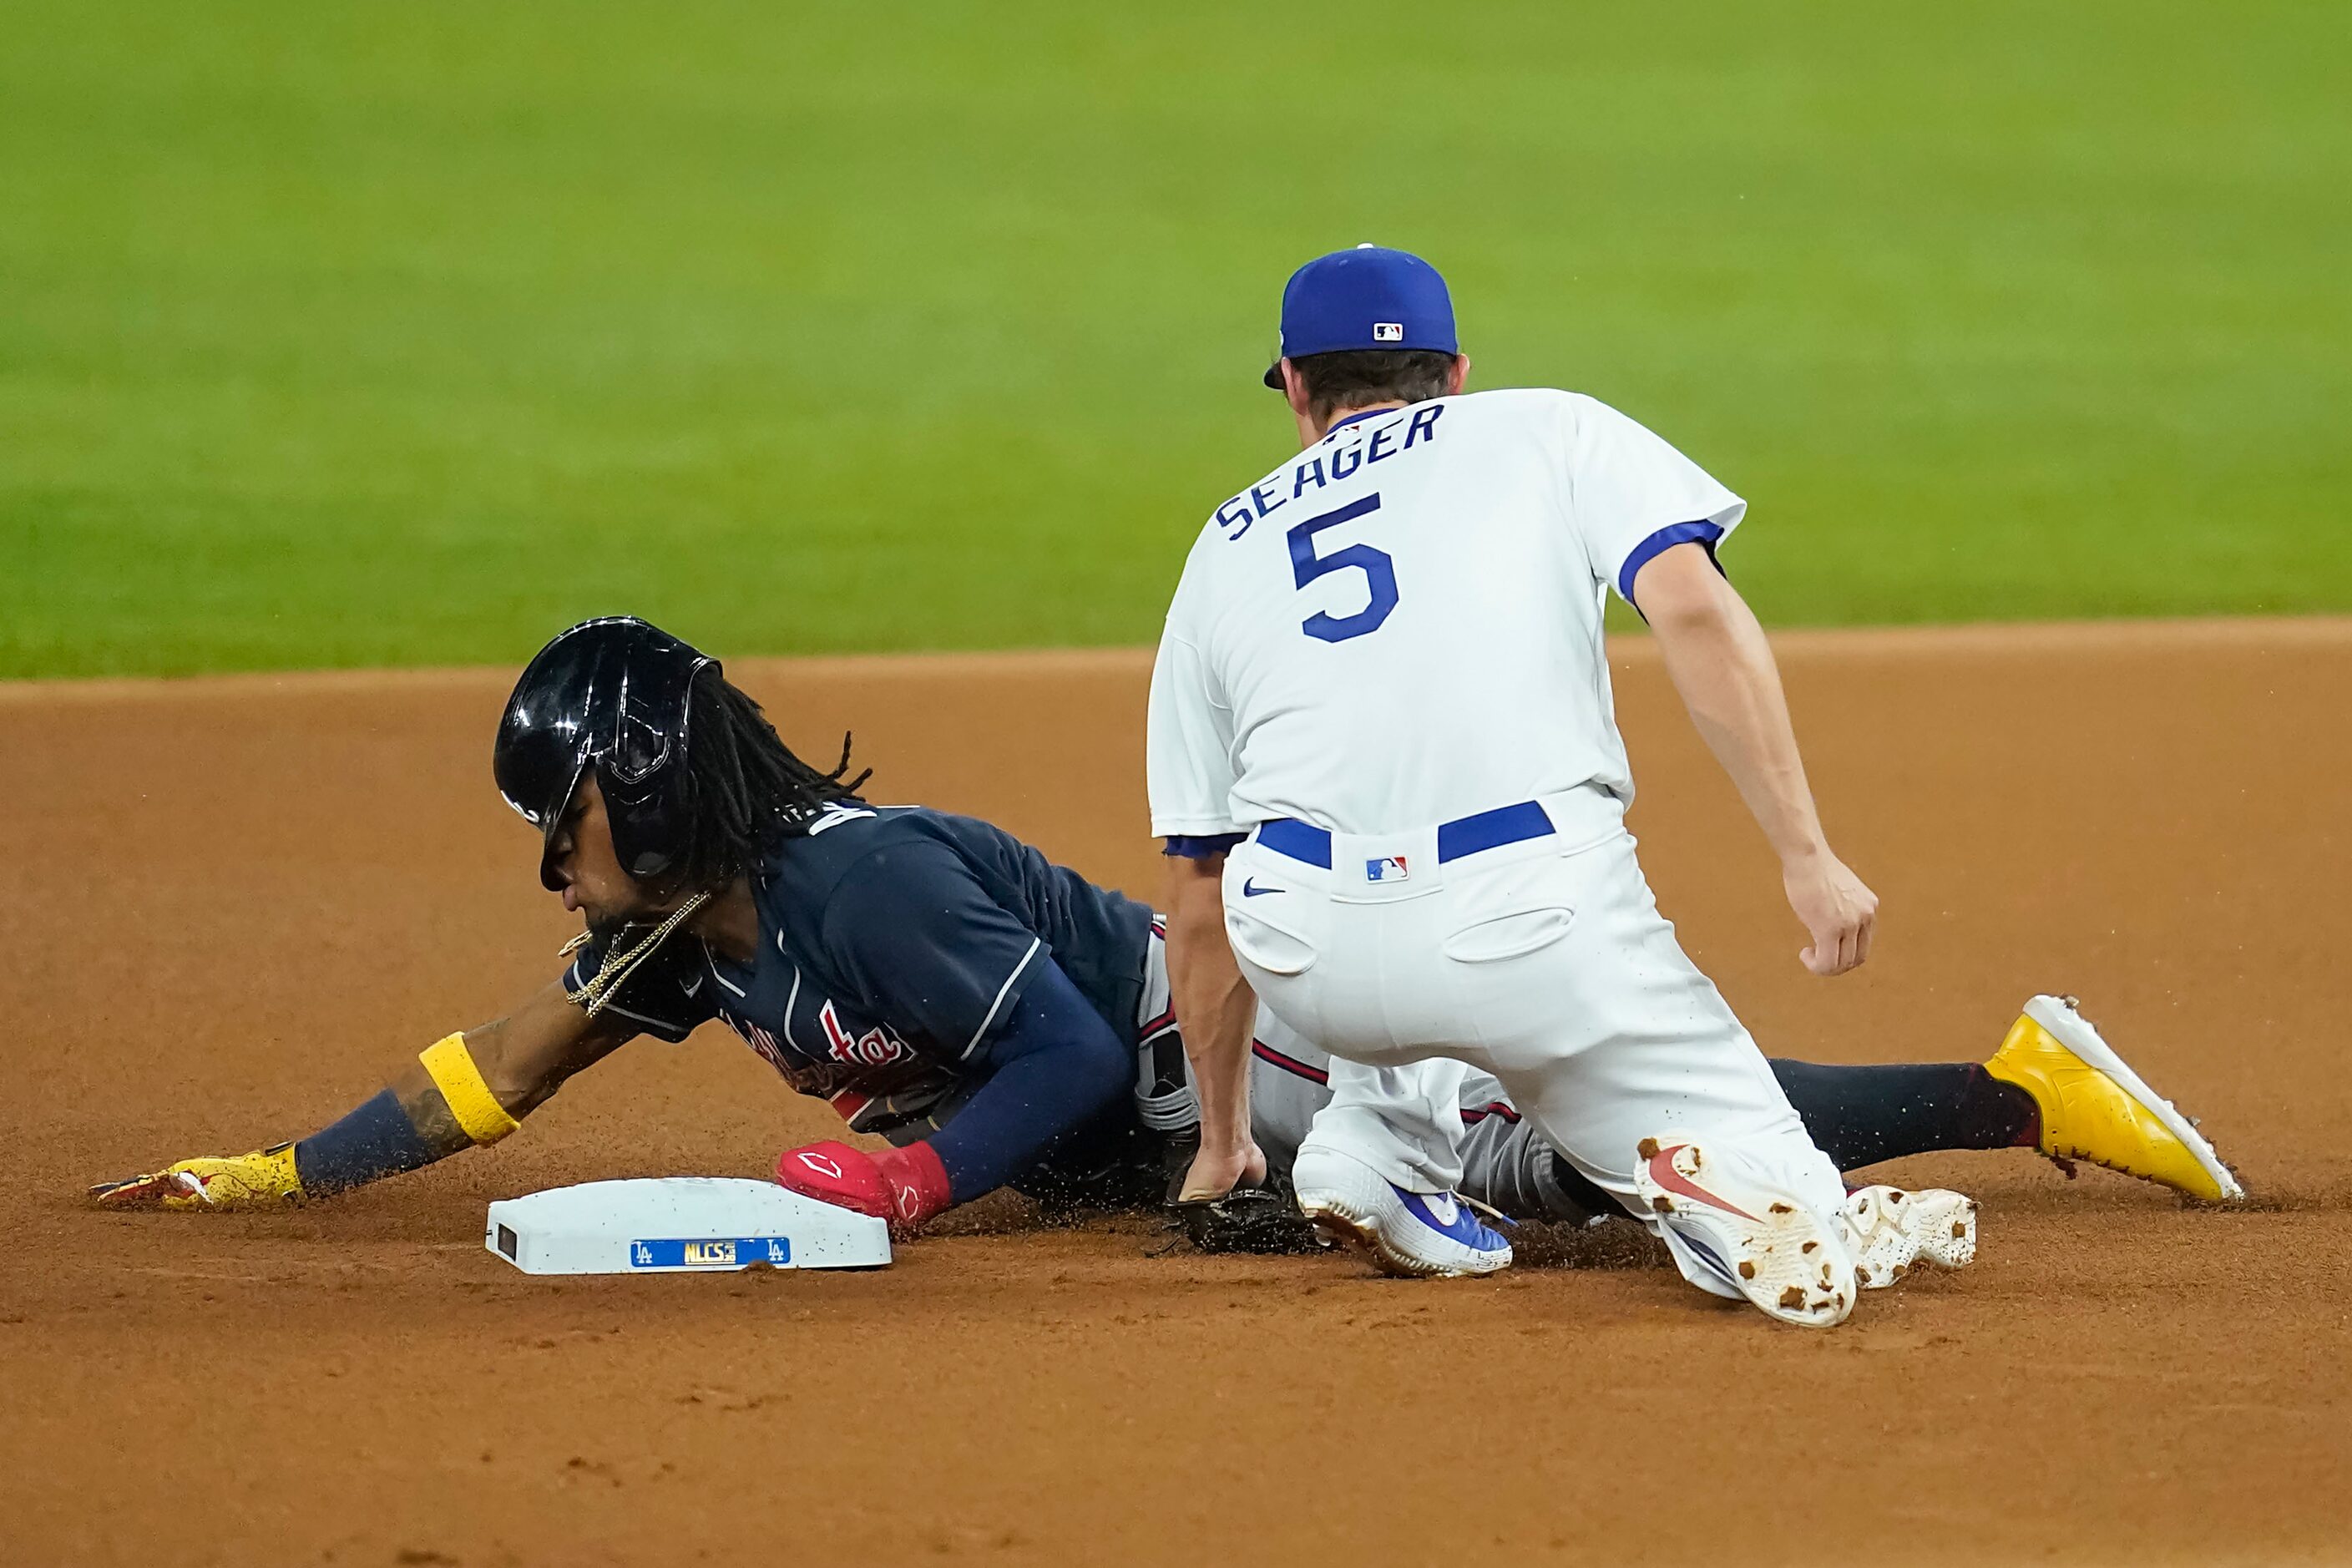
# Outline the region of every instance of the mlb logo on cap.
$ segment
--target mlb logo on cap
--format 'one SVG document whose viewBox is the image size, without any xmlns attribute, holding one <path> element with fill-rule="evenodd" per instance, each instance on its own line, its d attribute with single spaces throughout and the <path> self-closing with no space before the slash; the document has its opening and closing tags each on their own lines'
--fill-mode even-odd
<svg viewBox="0 0 2352 1568">
<path fill-rule="evenodd" d="M 1370 349 L 1433 351 L 1452 354 L 1459 353 L 1451 296 L 1442 277 L 1428 262 L 1410 253 L 1367 244 L 1310 260 L 1290 277 L 1282 299 L 1280 357 L 1297 359 L 1318 353 Z M 1265 384 L 1278 390 L 1283 384 L 1278 363 L 1266 370 Z"/>
</svg>

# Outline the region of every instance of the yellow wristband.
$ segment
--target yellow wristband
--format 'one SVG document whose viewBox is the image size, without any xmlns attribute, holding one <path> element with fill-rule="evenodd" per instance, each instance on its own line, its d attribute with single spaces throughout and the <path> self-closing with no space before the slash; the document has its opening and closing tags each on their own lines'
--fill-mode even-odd
<svg viewBox="0 0 2352 1568">
<path fill-rule="evenodd" d="M 516 1131 L 520 1123 L 497 1101 L 460 1034 L 451 1034 L 420 1053 L 420 1062 L 447 1103 L 457 1124 L 476 1145 L 490 1144 Z"/>
</svg>

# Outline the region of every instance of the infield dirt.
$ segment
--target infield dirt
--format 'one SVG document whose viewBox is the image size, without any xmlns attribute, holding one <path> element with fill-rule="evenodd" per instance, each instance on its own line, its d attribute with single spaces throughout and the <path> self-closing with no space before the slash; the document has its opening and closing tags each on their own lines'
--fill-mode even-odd
<svg viewBox="0 0 2352 1568">
<path fill-rule="evenodd" d="M 2199 1113 L 2257 1196 L 2243 1211 L 2200 1210 L 2103 1171 L 2071 1181 L 2027 1152 L 1946 1156 L 1888 1167 L 1888 1179 L 1963 1185 L 1984 1204 L 1977 1266 L 1867 1297 L 1845 1329 L 1810 1334 L 1702 1300 L 1643 1250 L 1534 1237 L 1532 1264 L 1481 1283 L 1391 1283 L 1342 1257 L 1262 1260 L 1164 1255 L 1148 1221 L 1045 1230 L 1016 1202 L 992 1201 L 876 1275 L 531 1279 L 480 1249 L 488 1199 L 603 1175 L 764 1173 L 777 1148 L 832 1128 L 727 1034 L 636 1046 L 578 1081 L 499 1148 L 299 1213 L 267 1216 L 100 1215 L 80 1202 L 89 1182 L 301 1134 L 348 1108 L 431 1038 L 493 1016 L 550 975 L 568 922 L 531 874 L 536 847 L 489 788 L 487 743 L 511 674 L 485 671 L 0 688 L 0 998 L 8 1035 L 0 1110 L 0 1558 L 10 1563 L 1119 1563 L 2337 1561 L 2352 1520 L 2352 1195 L 2346 1044 L 2352 621 L 1794 635 L 1778 641 L 1832 837 L 1885 900 L 1877 956 L 1844 981 L 1809 978 L 1767 853 L 1638 640 L 1616 648 L 1621 705 L 1643 792 L 1633 819 L 1664 908 L 1770 1052 L 1848 1061 L 1984 1056 L 2029 992 L 2068 989 L 2157 1086 Z M 1148 896 L 1158 883 L 1139 784 L 1146 655 L 1120 653 L 740 664 L 734 671 L 811 755 L 854 726 L 877 795 L 985 814 L 1094 876 Z"/>
</svg>

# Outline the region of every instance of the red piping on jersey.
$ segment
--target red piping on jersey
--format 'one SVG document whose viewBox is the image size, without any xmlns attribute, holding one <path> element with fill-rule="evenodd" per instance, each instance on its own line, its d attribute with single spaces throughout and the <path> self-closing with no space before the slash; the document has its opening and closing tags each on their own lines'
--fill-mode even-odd
<svg viewBox="0 0 2352 1568">
<path fill-rule="evenodd" d="M 1252 1039 L 1252 1054 L 1273 1066 L 1320 1085 L 1328 1086 L 1328 1074 L 1327 1070 L 1317 1068 L 1288 1056 L 1260 1041 Z"/>
</svg>

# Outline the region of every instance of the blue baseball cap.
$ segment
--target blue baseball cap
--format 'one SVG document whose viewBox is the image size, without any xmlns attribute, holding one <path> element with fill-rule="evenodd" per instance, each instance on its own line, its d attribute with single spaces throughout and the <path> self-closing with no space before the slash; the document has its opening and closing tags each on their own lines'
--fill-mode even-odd
<svg viewBox="0 0 2352 1568">
<path fill-rule="evenodd" d="M 1353 350 L 1425 350 L 1459 353 L 1453 306 L 1445 282 L 1434 268 L 1415 254 L 1368 244 L 1316 258 L 1298 268 L 1288 280 L 1283 296 L 1277 362 L 1265 372 L 1265 384 L 1278 391 L 1283 385 L 1278 359 Z"/>
</svg>

